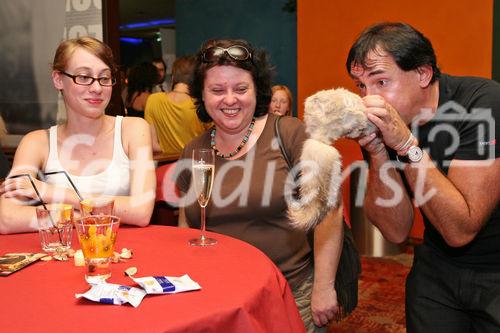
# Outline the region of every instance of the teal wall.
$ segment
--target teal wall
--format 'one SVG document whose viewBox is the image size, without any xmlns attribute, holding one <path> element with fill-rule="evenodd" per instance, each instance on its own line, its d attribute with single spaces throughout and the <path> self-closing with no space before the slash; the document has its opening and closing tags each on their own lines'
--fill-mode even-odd
<svg viewBox="0 0 500 333">
<path fill-rule="evenodd" d="M 285 0 L 176 0 L 176 52 L 178 56 L 195 53 L 206 39 L 244 39 L 250 42 L 254 47 L 263 48 L 270 54 L 271 62 L 275 68 L 276 74 L 272 84 L 283 84 L 288 86 L 294 95 L 294 113 L 297 112 L 296 102 L 297 80 L 297 37 L 296 9 L 291 12 L 282 8 L 291 1 Z"/>
<path fill-rule="evenodd" d="M 493 21 L 493 39 L 492 72 L 492 78 L 498 82 L 500 82 L 500 0 L 494 0 Z"/>
</svg>

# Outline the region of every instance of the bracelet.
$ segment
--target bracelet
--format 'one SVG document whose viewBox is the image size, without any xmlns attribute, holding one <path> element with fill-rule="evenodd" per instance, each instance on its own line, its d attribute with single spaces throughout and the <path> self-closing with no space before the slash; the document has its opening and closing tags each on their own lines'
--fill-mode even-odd
<svg viewBox="0 0 500 333">
<path fill-rule="evenodd" d="M 413 142 L 414 142 L 415 138 L 411 132 L 410 135 L 406 142 L 399 148 L 397 149 L 396 150 L 399 156 L 400 155 L 406 155 L 407 152 Z"/>
</svg>

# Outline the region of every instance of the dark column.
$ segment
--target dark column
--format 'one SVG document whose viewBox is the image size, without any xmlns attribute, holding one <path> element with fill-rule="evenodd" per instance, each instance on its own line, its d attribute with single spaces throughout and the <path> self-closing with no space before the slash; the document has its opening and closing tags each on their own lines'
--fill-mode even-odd
<svg viewBox="0 0 500 333">
<path fill-rule="evenodd" d="M 493 51 L 492 60 L 492 78 L 498 82 L 500 82 L 500 0 L 494 0 L 493 17 L 493 48 L 492 53 Z"/>
<path fill-rule="evenodd" d="M 103 38 L 105 43 L 110 46 L 113 52 L 115 63 L 119 65 L 120 63 L 120 43 L 119 24 L 120 20 L 119 15 L 119 0 L 103 0 L 102 3 L 103 29 Z M 117 82 L 113 89 L 111 100 L 106 111 L 106 114 L 113 115 L 124 115 L 124 108 L 121 96 L 121 89 L 120 78 L 117 76 Z M 116 75 L 120 75 L 119 71 Z"/>
</svg>

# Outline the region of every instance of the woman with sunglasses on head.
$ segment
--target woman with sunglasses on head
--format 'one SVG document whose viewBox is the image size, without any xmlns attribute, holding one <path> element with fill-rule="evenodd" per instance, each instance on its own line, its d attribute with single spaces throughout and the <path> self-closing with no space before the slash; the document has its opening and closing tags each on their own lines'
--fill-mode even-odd
<svg viewBox="0 0 500 333">
<path fill-rule="evenodd" d="M 212 148 L 215 152 L 215 175 L 212 195 L 206 211 L 208 229 L 243 240 L 259 248 L 271 258 L 288 280 L 305 324 L 309 332 L 324 331 L 329 321 L 336 318 L 339 311 L 334 283 L 342 239 L 342 207 L 331 211 L 314 232 L 314 254 L 306 232 L 293 229 L 287 216 L 284 188 L 289 168 L 275 141 L 274 127 L 276 116 L 268 113 L 268 108 L 271 97 L 271 70 L 265 52 L 255 49 L 244 40 L 212 40 L 205 43 L 197 55 L 195 75 L 190 91 L 197 101 L 197 112 L 200 119 L 206 122 L 214 120 L 214 127 L 186 145 L 178 165 L 179 176 L 176 183 L 183 194 L 179 225 L 200 228 L 200 208 L 190 188 L 191 176 L 189 169 L 193 148 Z M 288 154 L 294 164 L 298 163 L 301 147 L 306 138 L 304 125 L 297 118 L 285 117 L 280 122 L 280 133 Z"/>
<path fill-rule="evenodd" d="M 154 203 L 155 177 L 149 126 L 143 119 L 105 116 L 105 110 L 110 100 L 116 71 L 111 48 L 90 36 L 63 41 L 58 47 L 54 58 L 52 76 L 54 87 L 62 93 L 67 113 L 67 121 L 61 125 L 53 126 L 48 130 L 38 130 L 27 134 L 18 146 L 10 176 L 27 175 L 34 179 L 34 184 L 39 191 L 40 199 L 27 176 L 6 179 L 0 190 L 0 233 L 6 233 L 36 231 L 35 207 L 29 205 L 39 200 L 46 203 L 57 202 L 71 203 L 75 209 L 79 209 L 79 198 L 63 174 L 49 176 L 43 181 L 37 178 L 38 174 L 65 170 L 84 198 L 95 195 L 115 198 L 114 212 L 124 223 L 141 226 L 148 225 Z"/>
<path fill-rule="evenodd" d="M 292 116 L 292 109 L 293 97 L 291 92 L 287 86 L 283 85 L 276 85 L 272 87 L 272 96 L 271 101 L 269 105 L 269 112 L 279 116 Z"/>
</svg>

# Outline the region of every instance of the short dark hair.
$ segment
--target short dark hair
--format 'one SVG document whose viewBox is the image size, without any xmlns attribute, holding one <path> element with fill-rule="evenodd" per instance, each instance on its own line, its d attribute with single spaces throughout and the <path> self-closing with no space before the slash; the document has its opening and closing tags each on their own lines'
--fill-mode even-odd
<svg viewBox="0 0 500 333">
<path fill-rule="evenodd" d="M 166 62 L 163 59 L 162 57 L 158 57 L 153 59 L 152 59 L 151 63 L 153 64 L 157 63 L 161 63 L 164 65 L 165 71 L 167 68 Z"/>
<path fill-rule="evenodd" d="M 237 67 L 250 72 L 256 88 L 256 108 L 254 114 L 257 117 L 267 114 L 269 104 L 271 100 L 271 79 L 273 74 L 273 70 L 269 62 L 267 53 L 263 50 L 254 48 L 251 44 L 244 40 L 235 40 L 224 39 L 220 40 L 210 40 L 204 43 L 196 55 L 196 63 L 193 81 L 190 87 L 190 93 L 196 100 L 197 114 L 199 119 L 204 122 L 210 122 L 212 120 L 205 108 L 202 98 L 202 95 L 206 73 L 209 69 L 215 66 L 226 65 Z M 217 61 L 208 63 L 203 61 L 203 54 L 208 48 L 216 46 L 227 48 L 236 45 L 244 46 L 250 53 L 251 57 L 245 60 L 236 60 L 224 53 Z"/>
<path fill-rule="evenodd" d="M 409 71 L 414 70 L 423 65 L 431 65 L 433 72 L 431 83 L 439 79 L 441 74 L 437 64 L 436 56 L 430 40 L 421 33 L 411 26 L 405 23 L 395 22 L 385 22 L 373 25 L 364 30 L 352 46 L 347 57 L 346 65 L 348 73 L 351 73 L 351 69 L 352 65 L 360 65 L 366 68 L 366 63 L 369 52 L 375 51 L 380 48 L 392 56 L 397 65 L 404 71 Z"/>
</svg>

